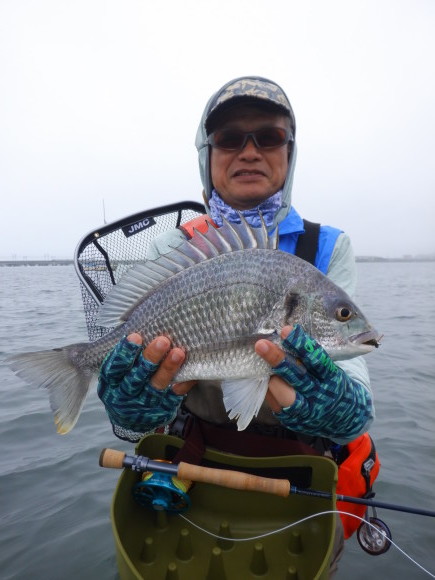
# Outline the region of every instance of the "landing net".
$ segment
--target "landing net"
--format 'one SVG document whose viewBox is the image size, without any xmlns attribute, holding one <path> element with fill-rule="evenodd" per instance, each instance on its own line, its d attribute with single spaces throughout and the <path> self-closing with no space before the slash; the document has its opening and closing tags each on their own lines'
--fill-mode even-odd
<svg viewBox="0 0 435 580">
<path fill-rule="evenodd" d="M 107 333 L 112 329 L 99 326 L 96 321 L 100 305 L 113 287 L 132 266 L 145 259 L 150 242 L 157 236 L 168 230 L 173 229 L 205 212 L 203 204 L 195 202 L 186 201 L 145 211 L 127 217 L 92 231 L 83 238 L 76 249 L 74 263 L 80 282 L 83 303 L 89 338 L 92 342 Z"/>
</svg>

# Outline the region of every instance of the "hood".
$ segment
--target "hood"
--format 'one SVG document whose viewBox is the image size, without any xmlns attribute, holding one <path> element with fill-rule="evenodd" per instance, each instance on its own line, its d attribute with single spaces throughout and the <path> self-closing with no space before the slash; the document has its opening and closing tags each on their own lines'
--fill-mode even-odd
<svg viewBox="0 0 435 580">
<path fill-rule="evenodd" d="M 195 145 L 198 151 L 200 175 L 204 190 L 204 195 L 207 209 L 213 188 L 210 171 L 210 148 L 207 143 L 208 130 L 213 122 L 216 113 L 230 108 L 234 105 L 245 102 L 255 102 L 262 103 L 275 110 L 286 115 L 290 118 L 292 130 L 295 138 L 289 156 L 289 166 L 282 192 L 282 208 L 277 212 L 274 222 L 274 227 L 283 220 L 291 209 L 291 194 L 296 157 L 296 125 L 293 111 L 287 96 L 281 87 L 274 82 L 263 77 L 251 76 L 233 79 L 218 90 L 209 100 L 202 115 L 196 138 Z"/>
</svg>

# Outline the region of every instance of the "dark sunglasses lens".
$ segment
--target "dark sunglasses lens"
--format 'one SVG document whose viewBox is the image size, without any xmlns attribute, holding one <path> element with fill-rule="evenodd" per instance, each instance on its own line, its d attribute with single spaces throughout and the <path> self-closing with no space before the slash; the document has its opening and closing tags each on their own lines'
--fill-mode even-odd
<svg viewBox="0 0 435 580">
<path fill-rule="evenodd" d="M 272 127 L 270 128 L 266 128 L 255 132 L 255 138 L 259 148 L 272 148 L 281 146 L 288 142 L 287 137 L 287 131 L 284 129 L 276 127 Z"/>
<path fill-rule="evenodd" d="M 247 138 L 252 137 L 257 148 L 264 149 L 280 147 L 289 142 L 291 135 L 286 129 L 278 127 L 269 127 L 250 133 L 246 133 L 242 131 L 229 129 L 227 130 L 216 131 L 209 137 L 209 143 L 214 147 L 229 150 L 241 150 L 246 144 Z"/>
<path fill-rule="evenodd" d="M 244 133 L 240 131 L 228 130 L 218 131 L 214 132 L 212 145 L 219 148 L 231 150 L 237 150 L 242 148 L 245 137 Z"/>
</svg>

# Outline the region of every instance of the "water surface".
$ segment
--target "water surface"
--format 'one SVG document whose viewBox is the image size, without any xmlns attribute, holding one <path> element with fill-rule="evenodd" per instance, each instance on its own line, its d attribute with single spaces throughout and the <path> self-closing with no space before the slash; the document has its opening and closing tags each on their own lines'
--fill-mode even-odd
<svg viewBox="0 0 435 580">
<path fill-rule="evenodd" d="M 39 580 L 117 578 L 116 565 L 109 516 L 110 501 L 119 473 L 97 467 L 101 448 L 112 446 L 132 453 L 133 446 L 114 437 L 102 406 L 94 392 L 90 394 L 76 427 L 65 437 L 56 434 L 46 392 L 27 387 L 0 362 L 0 436 L 2 443 L 0 462 L 0 575 L 3 580 L 31 578 Z M 385 336 L 381 349 L 367 356 L 376 398 L 377 418 L 371 430 L 382 462 L 382 469 L 375 488 L 377 500 L 435 510 L 434 490 L 435 486 L 435 358 L 433 353 L 435 309 L 435 263 L 359 263 L 359 305 Z M 83 340 L 87 337 L 78 282 L 72 266 L 25 267 L 0 267 L 1 356 L 18 351 L 43 349 Z M 393 579 L 404 580 L 429 577 L 392 547 L 384 556 L 372 557 L 363 552 L 354 537 L 348 541 L 337 580 Z M 400 547 L 435 574 L 435 519 L 378 509 L 378 516 L 387 523 Z"/>
</svg>

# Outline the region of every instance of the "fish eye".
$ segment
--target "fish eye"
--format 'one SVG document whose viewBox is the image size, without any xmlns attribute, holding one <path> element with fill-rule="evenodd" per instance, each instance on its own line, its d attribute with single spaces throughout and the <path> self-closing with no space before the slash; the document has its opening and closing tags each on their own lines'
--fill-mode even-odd
<svg viewBox="0 0 435 580">
<path fill-rule="evenodd" d="M 352 312 L 348 307 L 338 307 L 336 311 L 336 319 L 342 322 L 346 322 L 347 321 L 351 318 L 353 313 Z"/>
</svg>

